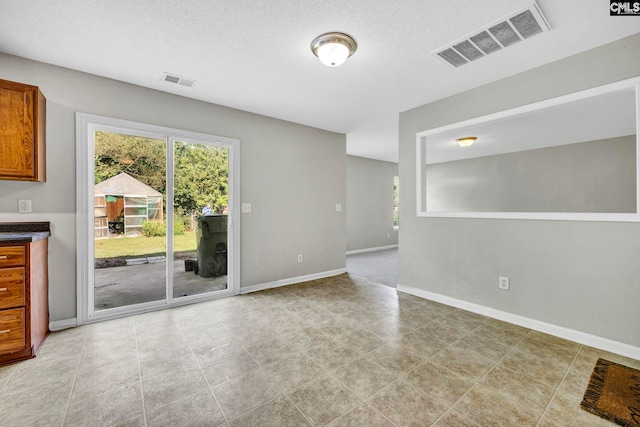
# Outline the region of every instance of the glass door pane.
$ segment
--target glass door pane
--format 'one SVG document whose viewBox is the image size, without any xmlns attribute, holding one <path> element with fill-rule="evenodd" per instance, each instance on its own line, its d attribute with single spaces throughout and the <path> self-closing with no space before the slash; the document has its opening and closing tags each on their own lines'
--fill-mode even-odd
<svg viewBox="0 0 640 427">
<path fill-rule="evenodd" d="M 96 311 L 156 301 L 166 300 L 166 258 L 167 254 L 165 213 L 166 185 L 166 140 L 99 131 L 94 133 L 94 205 L 93 209 L 95 229 L 94 236 L 94 310 Z"/>
<path fill-rule="evenodd" d="M 228 245 L 228 199 L 229 177 L 229 149 L 221 146 L 188 142 L 174 141 L 174 195 L 173 199 L 174 213 L 174 240 L 173 297 L 179 298 L 227 289 Z"/>
</svg>

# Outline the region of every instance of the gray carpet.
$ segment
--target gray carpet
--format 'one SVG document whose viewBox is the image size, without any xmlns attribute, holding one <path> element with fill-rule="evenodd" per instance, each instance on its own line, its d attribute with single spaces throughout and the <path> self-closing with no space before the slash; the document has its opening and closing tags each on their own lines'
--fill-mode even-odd
<svg viewBox="0 0 640 427">
<path fill-rule="evenodd" d="M 398 248 L 347 255 L 346 260 L 347 273 L 366 278 L 372 281 L 392 287 L 396 288 L 398 277 Z"/>
</svg>

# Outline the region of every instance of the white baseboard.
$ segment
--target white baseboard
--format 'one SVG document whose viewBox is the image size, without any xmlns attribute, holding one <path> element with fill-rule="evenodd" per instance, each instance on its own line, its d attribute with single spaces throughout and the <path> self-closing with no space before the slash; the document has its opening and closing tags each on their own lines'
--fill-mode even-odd
<svg viewBox="0 0 640 427">
<path fill-rule="evenodd" d="M 376 247 L 347 251 L 345 255 L 349 255 L 361 253 L 371 252 L 389 249 L 396 248 L 398 247 L 398 244 L 393 244 L 395 245 L 390 245 L 386 246 Z"/>
<path fill-rule="evenodd" d="M 51 321 L 49 324 L 49 330 L 52 331 L 60 331 L 65 329 L 72 328 L 77 326 L 77 319 L 75 318 L 71 318 L 69 319 L 65 319 L 57 321 Z"/>
<path fill-rule="evenodd" d="M 327 271 L 301 276 L 274 281 L 243 287 L 241 288 L 240 293 L 243 294 L 284 286 L 314 280 L 335 276 L 341 274 L 346 273 L 346 268 Z"/>
<path fill-rule="evenodd" d="M 422 298 L 493 318 L 565 339 L 585 345 L 607 351 L 638 360 L 640 360 L 640 348 L 627 344 L 601 337 L 575 330 L 551 324 L 492 308 L 472 303 L 447 296 L 404 285 L 398 284 L 396 290 Z"/>
</svg>

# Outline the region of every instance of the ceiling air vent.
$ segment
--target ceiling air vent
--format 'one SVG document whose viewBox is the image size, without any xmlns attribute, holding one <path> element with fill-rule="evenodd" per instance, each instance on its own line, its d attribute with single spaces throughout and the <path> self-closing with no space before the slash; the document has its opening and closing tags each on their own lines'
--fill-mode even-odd
<svg viewBox="0 0 640 427">
<path fill-rule="evenodd" d="M 532 3 L 530 6 L 513 14 L 506 18 L 491 24 L 481 30 L 477 31 L 466 37 L 433 52 L 433 56 L 451 66 L 456 68 L 513 45 L 521 41 L 550 30 L 550 28 L 536 3 Z"/>
<path fill-rule="evenodd" d="M 164 73 L 162 77 L 162 80 L 168 82 L 178 84 L 183 86 L 190 87 L 195 83 L 195 80 L 182 77 L 173 74 L 165 73 Z"/>
</svg>

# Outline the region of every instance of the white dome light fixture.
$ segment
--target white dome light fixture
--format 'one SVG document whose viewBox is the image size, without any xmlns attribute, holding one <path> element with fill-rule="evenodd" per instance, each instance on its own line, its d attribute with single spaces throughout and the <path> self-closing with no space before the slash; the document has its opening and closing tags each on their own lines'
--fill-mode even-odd
<svg viewBox="0 0 640 427">
<path fill-rule="evenodd" d="M 344 33 L 336 32 L 330 32 L 318 36 L 311 44 L 311 50 L 320 60 L 325 65 L 332 67 L 337 67 L 344 63 L 357 49 L 357 43 L 352 37 Z"/>
<path fill-rule="evenodd" d="M 468 147 L 472 145 L 477 139 L 477 137 L 473 136 L 467 136 L 460 138 L 456 139 L 456 141 L 460 147 Z"/>
</svg>

